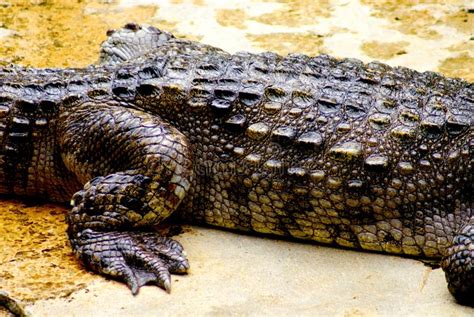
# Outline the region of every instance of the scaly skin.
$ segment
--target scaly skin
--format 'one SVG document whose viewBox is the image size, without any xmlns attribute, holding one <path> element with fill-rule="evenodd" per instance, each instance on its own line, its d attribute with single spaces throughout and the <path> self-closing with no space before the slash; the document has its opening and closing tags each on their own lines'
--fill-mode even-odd
<svg viewBox="0 0 474 317">
<path fill-rule="evenodd" d="M 172 214 L 187 221 L 234 229 L 292 237 L 360 249 L 441 259 L 451 291 L 462 304 L 473 304 L 474 217 L 472 196 L 474 88 L 471 83 L 429 72 L 424 73 L 374 62 L 366 65 L 354 59 L 338 60 L 325 55 L 317 56 L 237 53 L 233 55 L 199 43 L 176 39 L 171 34 L 131 24 L 113 33 L 102 47 L 100 65 L 82 69 L 31 69 L 15 67 L 0 69 L 0 113 L 3 129 L 0 192 L 9 194 L 46 197 L 55 201 L 68 201 L 72 197 L 73 207 L 68 217 L 68 232 L 74 251 L 91 270 L 124 280 L 135 294 L 141 285 L 154 281 L 169 291 L 171 273 L 185 273 L 189 265 L 178 242 L 156 236 L 147 229 Z"/>
</svg>

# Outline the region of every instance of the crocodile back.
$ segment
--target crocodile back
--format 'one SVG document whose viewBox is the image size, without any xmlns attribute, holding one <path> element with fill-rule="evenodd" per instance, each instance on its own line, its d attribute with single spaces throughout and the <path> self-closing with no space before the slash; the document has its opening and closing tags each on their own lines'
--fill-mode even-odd
<svg viewBox="0 0 474 317">
<path fill-rule="evenodd" d="M 447 78 L 432 72 L 421 73 L 401 67 L 394 68 L 375 62 L 366 65 L 354 59 L 335 59 L 324 55 L 313 58 L 301 55 L 282 57 L 272 53 L 254 54 L 245 53 L 167 54 L 162 50 L 159 76 L 135 82 L 137 93 L 131 97 L 134 105 L 164 117 L 186 134 L 194 147 L 196 178 L 188 202 L 182 209 L 183 217 L 214 225 L 309 239 L 351 247 L 415 255 L 440 256 L 461 220 L 472 213 L 472 162 L 474 98 L 474 86 L 462 80 Z"/>
<path fill-rule="evenodd" d="M 182 218 L 218 226 L 282 235 L 353 247 L 413 255 L 438 256 L 443 253 L 460 221 L 472 215 L 472 166 L 474 95 L 473 84 L 429 72 L 421 73 L 401 67 L 393 68 L 377 62 L 367 64 L 351 59 L 335 59 L 325 55 L 317 56 L 237 53 L 232 55 L 210 46 L 182 40 L 171 39 L 154 50 L 120 64 L 95 66 L 80 70 L 38 70 L 13 67 L 0 70 L 0 109 L 2 137 L 0 192 L 30 195 L 49 195 L 54 200 L 65 201 L 81 186 L 65 169 L 56 142 L 55 119 L 62 110 L 74 111 L 74 107 L 85 102 L 129 107 L 159 116 L 173 125 L 186 135 L 193 149 L 194 181 L 179 213 Z M 107 155 L 107 149 L 100 149 L 95 155 Z"/>
</svg>

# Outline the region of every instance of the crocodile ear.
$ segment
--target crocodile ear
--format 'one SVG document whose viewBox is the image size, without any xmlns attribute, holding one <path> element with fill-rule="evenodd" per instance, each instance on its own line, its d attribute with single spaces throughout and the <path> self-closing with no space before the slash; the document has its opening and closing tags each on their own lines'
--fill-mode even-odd
<svg viewBox="0 0 474 317">
<path fill-rule="evenodd" d="M 152 26 L 144 25 L 142 26 L 135 23 L 128 23 L 123 28 L 116 30 L 110 30 L 106 32 L 108 37 L 101 45 L 99 64 L 116 64 L 141 56 L 154 49 L 162 45 L 174 37 L 172 34 L 158 29 Z"/>
</svg>

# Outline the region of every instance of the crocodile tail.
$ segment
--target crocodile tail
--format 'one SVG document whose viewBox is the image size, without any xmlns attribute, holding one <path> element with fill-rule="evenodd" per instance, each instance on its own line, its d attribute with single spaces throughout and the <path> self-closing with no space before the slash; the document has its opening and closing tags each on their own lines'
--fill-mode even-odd
<svg viewBox="0 0 474 317">
<path fill-rule="evenodd" d="M 441 263 L 442 267 L 445 272 L 449 290 L 459 303 L 474 307 L 474 268 L 472 264 L 474 257 L 474 215 L 459 231 L 454 239 L 453 244 L 447 251 L 446 255 Z"/>
<path fill-rule="evenodd" d="M 141 26 L 135 23 L 128 23 L 123 28 L 116 30 L 109 30 L 107 33 L 108 37 L 101 45 L 99 64 L 117 64 L 141 56 L 154 49 L 159 47 L 175 37 L 172 34 L 158 29 L 152 26 L 145 25 Z"/>
</svg>

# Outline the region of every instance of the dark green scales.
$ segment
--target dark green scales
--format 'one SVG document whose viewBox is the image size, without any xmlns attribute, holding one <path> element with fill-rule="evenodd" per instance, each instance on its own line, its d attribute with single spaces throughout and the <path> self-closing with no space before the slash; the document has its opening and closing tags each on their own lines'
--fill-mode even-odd
<svg viewBox="0 0 474 317">
<path fill-rule="evenodd" d="M 178 242 L 158 236 L 149 228 L 173 214 L 184 220 L 228 228 L 311 240 L 353 248 L 441 259 L 450 290 L 462 304 L 474 303 L 473 123 L 474 111 L 474 87 L 471 83 L 430 72 L 421 73 L 401 67 L 393 68 L 377 62 L 366 64 L 354 59 L 335 59 L 325 55 L 314 57 L 293 54 L 283 57 L 274 54 L 228 53 L 206 45 L 179 39 L 153 28 L 131 25 L 112 33 L 102 47 L 100 64 L 83 69 L 35 69 L 13 66 L 0 69 L 0 193 L 43 197 L 59 202 L 73 201 L 68 218 L 68 234 L 75 253 L 90 269 L 126 282 L 135 294 L 144 283 L 155 282 L 169 291 L 171 273 L 184 273 L 190 267 Z"/>
</svg>

